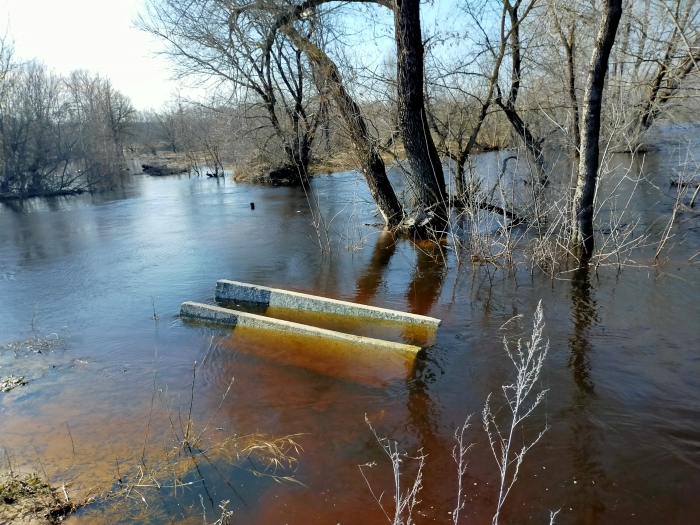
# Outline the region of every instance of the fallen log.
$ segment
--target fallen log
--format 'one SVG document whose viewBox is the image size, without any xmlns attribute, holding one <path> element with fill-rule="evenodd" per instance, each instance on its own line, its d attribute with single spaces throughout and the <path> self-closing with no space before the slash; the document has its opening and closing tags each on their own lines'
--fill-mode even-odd
<svg viewBox="0 0 700 525">
<path fill-rule="evenodd" d="M 142 164 L 143 173 L 147 174 L 151 176 L 164 176 L 184 173 L 188 172 L 188 168 L 176 167 L 168 167 L 167 165 L 159 166 L 150 165 Z"/>
</svg>

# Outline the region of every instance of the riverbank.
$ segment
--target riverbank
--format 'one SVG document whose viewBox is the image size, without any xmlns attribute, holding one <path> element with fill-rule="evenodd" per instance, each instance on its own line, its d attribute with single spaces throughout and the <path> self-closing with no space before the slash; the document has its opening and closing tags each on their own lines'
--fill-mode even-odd
<svg viewBox="0 0 700 525">
<path fill-rule="evenodd" d="M 90 500 L 75 502 L 70 499 L 65 487 L 53 487 L 35 473 L 22 476 L 12 473 L 0 474 L 0 525 L 47 525 L 60 523 L 79 508 L 88 504 Z"/>
</svg>

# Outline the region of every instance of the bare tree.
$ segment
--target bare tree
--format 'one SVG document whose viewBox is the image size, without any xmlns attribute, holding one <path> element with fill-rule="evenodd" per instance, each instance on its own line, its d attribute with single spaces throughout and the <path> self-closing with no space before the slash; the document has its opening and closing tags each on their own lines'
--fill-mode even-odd
<svg viewBox="0 0 700 525">
<path fill-rule="evenodd" d="M 693 0 L 660 0 L 651 5 L 646 1 L 643 22 L 638 25 L 642 34 L 639 38 L 640 51 L 636 57 L 634 74 L 628 81 L 632 88 L 642 84 L 644 95 L 632 119 L 628 140 L 630 149 L 634 149 L 641 143 L 643 135 L 673 102 L 683 98 L 682 90 L 686 81 L 693 71 L 697 72 L 700 59 L 700 3 Z M 631 52 L 624 46 L 620 53 L 627 55 Z M 656 26 L 652 26 L 654 20 L 658 21 Z M 650 35 L 653 39 L 650 45 Z"/>
<path fill-rule="evenodd" d="M 0 120 L 0 134 L 2 138 L 2 152 L 4 172 L 2 179 L 2 189 L 6 192 L 23 196 L 40 195 L 65 189 L 67 181 L 64 176 L 69 171 L 70 153 L 75 141 L 67 131 L 66 115 L 61 100 L 61 79 L 47 71 L 42 64 L 30 62 L 7 73 L 5 81 L 5 93 Z"/>
<path fill-rule="evenodd" d="M 11 68 L 3 75 L 0 107 L 0 193 L 4 197 L 26 197 L 68 193 L 113 186 L 118 178 L 123 159 L 123 144 L 134 112 L 128 99 L 112 87 L 109 80 L 79 70 L 66 79 L 52 73 L 43 65 L 37 62 L 29 62 Z"/>
<path fill-rule="evenodd" d="M 395 228 L 399 226 L 403 218 L 403 210 L 387 176 L 384 162 L 380 154 L 376 139 L 371 136 L 359 105 L 352 98 L 344 86 L 338 68 L 328 56 L 318 47 L 308 39 L 299 34 L 290 24 L 281 28 L 295 45 L 307 55 L 310 61 L 316 66 L 326 82 L 329 92 L 339 111 L 350 135 L 362 170 L 373 198 L 388 227 Z"/>
<path fill-rule="evenodd" d="M 543 179 L 544 170 L 541 140 L 535 137 L 516 109 L 516 103 L 522 80 L 521 26 L 536 4 L 536 0 L 532 0 L 523 6 L 521 0 L 517 0 L 511 4 L 509 0 L 494 3 L 493 10 L 499 16 L 496 35 L 490 34 L 492 29 L 484 20 L 492 8 L 490 3 L 464 2 L 463 7 L 472 22 L 474 32 L 481 36 L 473 41 L 477 52 L 475 57 L 470 57 L 470 62 L 477 65 L 475 70 L 467 63 L 460 62 L 443 67 L 436 74 L 440 88 L 450 94 L 450 98 L 456 102 L 454 109 L 458 112 L 466 110 L 474 114 L 470 119 L 449 117 L 441 122 L 431 114 L 431 125 L 434 132 L 439 136 L 447 154 L 454 163 L 457 195 L 461 196 L 465 188 L 464 176 L 465 166 L 477 143 L 478 138 L 494 103 L 501 109 L 516 132 L 522 139 L 527 149 L 532 155 Z M 507 97 L 503 97 L 499 86 L 505 61 L 511 56 L 510 87 Z M 454 97 L 454 92 L 465 95 L 476 103 L 465 106 L 464 102 Z M 482 81 L 475 87 L 466 79 L 470 77 L 477 77 Z M 481 57 L 487 57 L 484 64 Z M 451 79 L 448 84 L 444 79 Z"/>
<path fill-rule="evenodd" d="M 277 39 L 268 47 L 261 46 L 270 30 L 270 17 L 258 17 L 259 11 L 250 8 L 253 3 L 236 0 L 229 2 L 218 0 L 151 0 L 146 13 L 137 20 L 137 26 L 168 43 L 164 53 L 171 58 L 178 74 L 183 77 L 192 76 L 208 78 L 232 93 L 234 98 L 263 109 L 269 126 L 285 154 L 289 172 L 295 174 L 297 179 L 302 181 L 308 178 L 313 143 L 326 100 L 317 96 L 301 51 L 293 48 L 284 37 Z"/>
<path fill-rule="evenodd" d="M 8 77 L 10 72 L 14 65 L 12 60 L 13 52 L 13 48 L 6 36 L 0 39 L 0 119 L 6 114 L 6 99 L 8 91 Z M 7 179 L 7 173 L 5 167 L 5 160 L 2 127 L 2 121 L 0 120 L 0 152 L 4 152 L 0 156 L 0 194 L 5 193 L 9 191 L 9 182 Z"/>
<path fill-rule="evenodd" d="M 182 151 L 184 136 L 184 105 L 180 96 L 177 96 L 175 100 L 171 104 L 166 103 L 161 111 L 154 114 L 154 118 L 156 123 L 158 136 L 174 154 Z"/>
<path fill-rule="evenodd" d="M 89 188 L 113 187 L 123 164 L 124 142 L 131 133 L 135 111 L 129 99 L 114 88 L 110 80 L 82 70 L 72 72 L 69 78 L 65 80 L 66 92 L 66 108 L 69 113 L 71 125 L 76 138 L 76 155 L 81 155 L 72 160 L 80 165 Z"/>
<path fill-rule="evenodd" d="M 581 141 L 580 145 L 581 155 L 572 207 L 572 237 L 573 243 L 581 248 L 584 255 L 591 255 L 594 245 L 593 224 L 595 197 L 599 166 L 600 134 L 603 94 L 609 59 L 622 13 L 622 0 L 603 0 L 601 20 L 590 63 L 588 77 L 586 83 L 582 113 Z"/>
<path fill-rule="evenodd" d="M 576 79 L 577 79 L 575 58 L 576 48 L 576 20 L 572 16 L 568 22 L 568 30 L 565 31 L 562 25 L 562 13 L 559 12 L 558 6 L 555 1 L 550 0 L 550 12 L 552 16 L 555 28 L 558 35 L 565 53 L 567 70 L 566 79 L 566 84 L 570 107 L 572 112 L 570 129 L 571 139 L 573 146 L 574 161 L 576 165 L 580 160 L 580 124 L 579 105 L 576 87 Z"/>
</svg>

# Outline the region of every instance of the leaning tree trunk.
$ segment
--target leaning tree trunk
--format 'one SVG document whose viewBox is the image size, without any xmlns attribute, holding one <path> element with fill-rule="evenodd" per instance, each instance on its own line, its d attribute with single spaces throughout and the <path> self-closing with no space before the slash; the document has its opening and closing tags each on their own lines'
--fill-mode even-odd
<svg viewBox="0 0 700 525">
<path fill-rule="evenodd" d="M 594 247 L 593 224 L 595 197 L 599 166 L 599 145 L 603 91 L 610 53 L 612 48 L 622 12 L 622 0 L 603 0 L 601 21 L 590 64 L 585 90 L 582 116 L 580 158 L 576 187 L 572 205 L 572 239 L 574 246 L 580 248 L 584 256 L 590 256 Z"/>
<path fill-rule="evenodd" d="M 286 26 L 281 29 L 298 48 L 304 52 L 311 63 L 315 65 L 327 82 L 329 93 L 340 113 L 348 130 L 372 196 L 388 227 L 394 228 L 399 225 L 403 217 L 403 209 L 387 176 L 384 162 L 378 152 L 375 142 L 371 137 L 359 107 L 345 89 L 338 69 L 334 62 L 319 48 L 309 40 L 301 35 L 290 26 Z"/>
<path fill-rule="evenodd" d="M 394 16 L 397 51 L 397 85 L 399 126 L 411 171 L 410 188 L 413 194 L 414 215 L 426 215 L 432 218 L 430 227 L 437 232 L 442 232 L 446 222 L 445 199 L 445 181 L 441 161 L 429 130 L 424 104 L 424 52 L 420 21 L 420 0 L 395 0 Z"/>
<path fill-rule="evenodd" d="M 520 36 L 520 25 L 531 9 L 535 2 L 531 3 L 526 7 L 525 13 L 521 16 L 518 11 L 521 3 L 517 0 L 511 5 L 509 1 L 503 2 L 510 21 L 511 28 L 509 37 L 511 56 L 511 85 L 507 98 L 503 99 L 500 89 L 496 84 L 497 94 L 496 103 L 502 110 L 515 131 L 519 135 L 525 146 L 526 150 L 531 156 L 535 164 L 540 184 L 545 184 L 548 180 L 544 162 L 544 158 L 541 145 L 542 141 L 534 136 L 530 129 L 520 116 L 516 108 L 516 103 L 520 90 L 522 75 L 522 60 Z"/>
<path fill-rule="evenodd" d="M 423 82 L 424 76 L 424 55 L 420 19 L 420 0 L 389 0 L 353 0 L 359 3 L 374 3 L 393 8 L 397 51 L 397 83 L 399 127 L 411 170 L 409 185 L 413 198 L 414 210 L 411 230 L 418 235 L 431 232 L 441 235 L 444 231 L 447 221 L 445 182 L 441 161 L 429 130 L 424 104 Z M 305 0 L 277 18 L 263 47 L 267 52 L 272 46 L 275 32 L 290 23 L 303 17 L 308 10 L 330 2 L 332 0 Z"/>
</svg>

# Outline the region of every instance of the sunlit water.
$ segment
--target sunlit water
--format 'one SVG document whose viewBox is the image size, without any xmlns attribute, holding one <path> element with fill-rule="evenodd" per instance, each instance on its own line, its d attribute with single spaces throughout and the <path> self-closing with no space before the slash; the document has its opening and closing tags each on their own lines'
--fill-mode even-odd
<svg viewBox="0 0 700 525">
<path fill-rule="evenodd" d="M 187 417 L 192 392 L 194 418 L 199 429 L 216 413 L 208 434 L 211 441 L 258 431 L 273 436 L 295 435 L 302 449 L 296 471 L 280 471 L 301 483 L 252 476 L 250 464 L 234 467 L 221 457 L 202 463 L 201 474 L 175 496 L 163 489 L 161 500 L 143 503 L 134 492 L 119 511 L 106 504 L 86 509 L 70 520 L 77 523 L 111 523 L 153 511 L 163 523 L 193 517 L 215 521 L 220 501 L 229 500 L 235 523 L 337 524 L 386 522 L 357 465 L 377 462 L 375 467 L 363 469 L 375 492 L 389 508 L 393 485 L 389 464 L 365 422 L 366 414 L 379 435 L 398 440 L 399 448 L 414 455 L 421 447 L 427 458 L 415 523 L 450 523 L 456 499 L 456 468 L 451 455 L 454 429 L 473 413 L 466 440 L 474 442 L 465 479 L 463 523 L 489 523 L 494 511 L 498 473 L 479 415 L 490 391 L 499 403 L 500 385 L 512 379 L 512 365 L 503 350 L 501 326 L 516 314 L 525 315 L 524 334 L 541 299 L 551 348 L 540 385 L 548 390 L 547 400 L 527 424 L 528 436 L 548 424 L 550 429 L 527 456 L 504 510 L 504 523 L 548 523 L 550 510 L 561 509 L 556 523 L 617 524 L 693 523 L 700 514 L 700 257 L 688 261 L 700 248 L 699 213 L 680 212 L 661 265 L 652 266 L 654 245 L 634 254 L 634 266 L 562 273 L 553 280 L 523 266 L 513 274 L 457 263 L 453 251 L 399 241 L 379 232 L 365 186 L 355 173 L 315 178 L 312 198 L 299 188 L 260 187 L 199 178 L 132 176 L 119 193 L 11 203 L 0 206 L 0 344 L 55 333 L 65 342 L 37 355 L 1 351 L 0 376 L 22 374 L 30 383 L 0 396 L 0 441 L 6 465 L 21 471 L 38 470 L 59 484 L 72 479 L 76 491 L 116 483 L 119 470 L 139 463 L 145 440 L 154 451 L 172 435 L 169 418 Z M 222 278 L 290 289 L 438 317 L 444 321 L 436 334 L 414 333 L 403 328 L 346 323 L 335 326 L 343 331 L 427 345 L 426 355 L 416 359 L 335 349 L 322 343 L 184 322 L 177 317 L 182 301 L 214 302 L 215 280 Z M 668 179 L 679 162 L 677 152 L 648 154 L 643 168 L 649 179 L 638 186 L 633 203 L 642 229 L 663 230 L 674 201 Z M 480 157 L 480 170 L 494 176 L 500 163 L 494 154 Z M 403 482 L 408 485 L 413 463 L 406 458 Z M 200 367 L 192 390 L 193 362 Z M 334 320 L 322 320 L 320 325 L 333 328 Z M 320 243 L 314 221 L 323 232 Z"/>
</svg>

